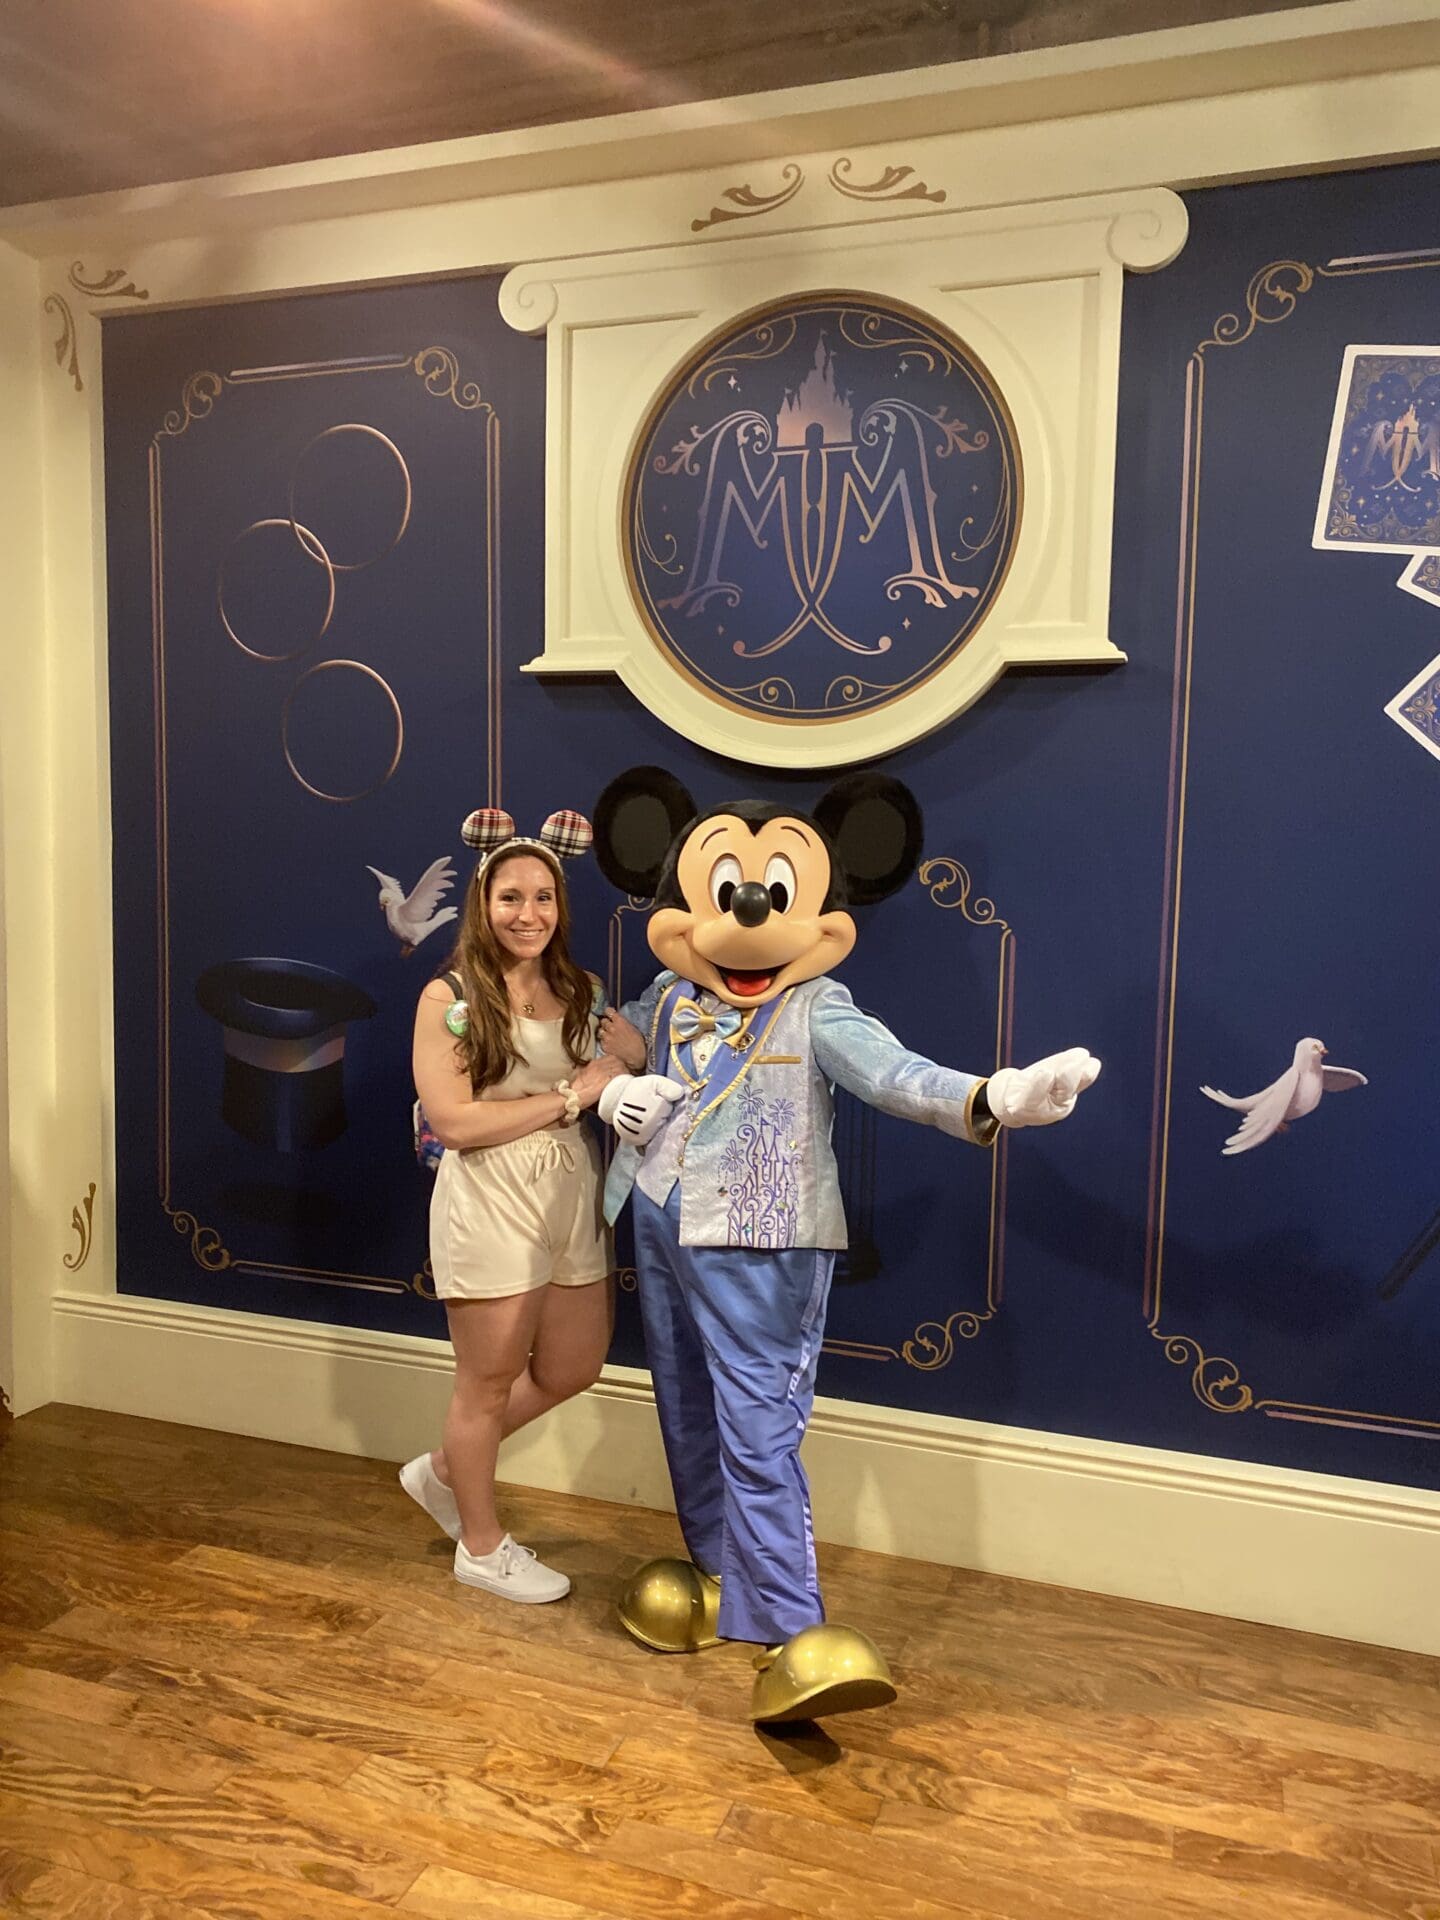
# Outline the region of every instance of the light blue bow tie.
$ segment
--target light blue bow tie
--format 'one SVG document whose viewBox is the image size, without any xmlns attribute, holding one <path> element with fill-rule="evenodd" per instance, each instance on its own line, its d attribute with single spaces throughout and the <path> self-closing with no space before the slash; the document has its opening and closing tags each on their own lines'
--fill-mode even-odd
<svg viewBox="0 0 1440 1920">
<path fill-rule="evenodd" d="M 670 1024 L 671 1044 L 684 1045 L 705 1034 L 713 1032 L 722 1040 L 730 1039 L 740 1031 L 744 1018 L 739 1010 L 724 1005 L 714 1013 L 707 1012 L 693 999 L 682 997 L 675 1003 Z"/>
</svg>

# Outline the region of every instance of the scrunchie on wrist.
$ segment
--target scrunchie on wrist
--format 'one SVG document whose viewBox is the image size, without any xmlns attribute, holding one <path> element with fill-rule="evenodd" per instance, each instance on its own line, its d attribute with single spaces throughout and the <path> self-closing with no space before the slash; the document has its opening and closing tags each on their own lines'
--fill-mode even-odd
<svg viewBox="0 0 1440 1920">
<path fill-rule="evenodd" d="M 567 1080 L 558 1081 L 553 1090 L 564 1098 L 565 1105 L 563 1120 L 564 1125 L 571 1125 L 578 1119 L 581 1109 L 580 1099 Z"/>
</svg>

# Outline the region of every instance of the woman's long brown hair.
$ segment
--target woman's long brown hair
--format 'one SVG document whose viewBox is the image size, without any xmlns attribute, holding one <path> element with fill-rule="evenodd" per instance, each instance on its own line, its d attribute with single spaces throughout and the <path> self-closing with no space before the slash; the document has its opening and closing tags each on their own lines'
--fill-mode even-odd
<svg viewBox="0 0 1440 1920">
<path fill-rule="evenodd" d="M 537 857 L 553 873 L 557 913 L 555 929 L 540 958 L 544 977 L 564 1010 L 562 1036 L 566 1052 L 577 1067 L 587 1056 L 593 989 L 591 977 L 572 960 L 568 947 L 570 920 L 567 887 L 557 861 L 531 847 L 518 847 L 511 853 L 493 856 L 473 875 L 467 891 L 459 938 L 447 966 L 460 977 L 468 1010 L 467 1033 L 456 1042 L 456 1050 L 468 1071 L 474 1094 L 501 1082 L 523 1057 L 515 1046 L 512 1008 L 504 979 L 504 952 L 495 935 L 488 912 L 489 897 L 501 870 L 514 858 Z"/>
</svg>

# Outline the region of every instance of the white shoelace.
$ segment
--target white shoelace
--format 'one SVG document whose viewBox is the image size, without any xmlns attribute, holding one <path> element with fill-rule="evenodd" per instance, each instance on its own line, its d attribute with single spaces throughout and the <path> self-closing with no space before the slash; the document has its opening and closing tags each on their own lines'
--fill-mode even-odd
<svg viewBox="0 0 1440 1920">
<path fill-rule="evenodd" d="M 529 1549 L 507 1536 L 499 1550 L 501 1557 L 500 1577 L 508 1578 L 523 1569 L 527 1560 L 534 1561 L 537 1557 L 535 1550 Z"/>
<path fill-rule="evenodd" d="M 534 1561 L 538 1558 L 535 1551 L 515 1541 L 512 1536 L 506 1535 L 491 1553 L 483 1555 L 470 1555 L 466 1549 L 467 1557 L 501 1578 L 507 1578 L 523 1569 L 527 1561 Z"/>
</svg>

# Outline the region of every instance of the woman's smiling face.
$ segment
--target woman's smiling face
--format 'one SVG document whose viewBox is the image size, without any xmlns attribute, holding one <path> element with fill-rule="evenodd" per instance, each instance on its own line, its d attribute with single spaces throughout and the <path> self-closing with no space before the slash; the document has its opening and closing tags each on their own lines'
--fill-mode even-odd
<svg viewBox="0 0 1440 1920">
<path fill-rule="evenodd" d="M 533 855 L 517 855 L 505 858 L 489 878 L 487 898 L 488 917 L 497 943 L 505 954 L 515 959 L 534 959 L 543 953 L 555 931 L 558 917 L 557 881 L 554 872 L 545 860 Z"/>
</svg>

